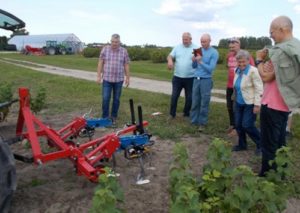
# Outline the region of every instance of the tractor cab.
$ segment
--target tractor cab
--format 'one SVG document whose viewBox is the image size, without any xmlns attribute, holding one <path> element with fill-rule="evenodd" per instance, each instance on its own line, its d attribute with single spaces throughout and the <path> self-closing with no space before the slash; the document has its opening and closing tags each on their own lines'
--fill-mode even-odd
<svg viewBox="0 0 300 213">
<path fill-rule="evenodd" d="M 14 32 L 25 27 L 25 23 L 20 19 L 13 15 L 5 11 L 0 9 L 0 28 L 4 29 L 5 30 L 9 30 L 13 32 Z"/>
<path fill-rule="evenodd" d="M 8 30 L 13 32 L 13 34 L 17 34 L 22 31 L 25 32 L 24 26 L 25 28 L 25 22 L 13 15 L 5 11 L 0 9 L 0 29 Z M 7 43 L 7 39 L 5 36 L 1 36 L 3 37 L 0 37 L 0 50 L 16 50 L 16 46 L 14 45 L 8 45 Z"/>
</svg>

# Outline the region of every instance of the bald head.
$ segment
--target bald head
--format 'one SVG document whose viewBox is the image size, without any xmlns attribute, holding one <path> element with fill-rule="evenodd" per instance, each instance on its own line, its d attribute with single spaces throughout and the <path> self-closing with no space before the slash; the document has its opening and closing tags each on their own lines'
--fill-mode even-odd
<svg viewBox="0 0 300 213">
<path fill-rule="evenodd" d="M 290 18 L 286 16 L 280 16 L 276 18 L 272 21 L 271 26 L 273 25 L 273 26 L 277 28 L 281 28 L 291 31 L 293 30 L 293 24 Z"/>
<path fill-rule="evenodd" d="M 272 21 L 270 27 L 270 37 L 276 42 L 274 43 L 279 43 L 292 38 L 293 37 L 292 32 L 293 28 L 293 24 L 290 18 L 286 16 L 279 16 Z"/>
<path fill-rule="evenodd" d="M 200 39 L 201 45 L 204 49 L 206 49 L 210 47 L 211 37 L 209 34 L 206 33 L 202 35 Z"/>
</svg>

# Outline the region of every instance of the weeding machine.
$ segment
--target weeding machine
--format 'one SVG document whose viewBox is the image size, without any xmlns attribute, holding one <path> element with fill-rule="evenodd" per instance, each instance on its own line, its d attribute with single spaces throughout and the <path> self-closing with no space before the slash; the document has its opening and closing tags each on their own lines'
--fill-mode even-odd
<svg viewBox="0 0 300 213">
<path fill-rule="evenodd" d="M 9 139 L 5 139 L 0 138 L 0 185 L 1 189 L 0 200 L 0 212 L 5 211 L 5 206 L 10 202 L 13 191 L 16 189 L 16 175 L 14 159 L 29 163 L 41 165 L 51 161 L 63 158 L 68 158 L 73 164 L 77 175 L 82 175 L 93 182 L 97 182 L 100 174 L 105 172 L 103 162 L 112 159 L 114 168 L 116 164 L 114 156 L 115 151 L 124 151 L 124 154 L 127 159 L 138 159 L 140 165 L 141 171 L 138 177 L 138 184 L 148 183 L 149 180 L 144 179 L 145 175 L 143 163 L 143 157 L 150 152 L 150 147 L 155 143 L 149 139 L 152 136 L 145 131 L 144 126 L 148 125 L 148 121 L 143 121 L 142 114 L 142 108 L 138 105 L 138 116 L 139 120 L 137 125 L 135 119 L 133 101 L 130 99 L 131 123 L 116 132 L 107 134 L 99 138 L 93 139 L 95 128 L 107 126 L 111 125 L 111 121 L 107 120 L 78 117 L 62 128 L 56 131 L 43 123 L 30 111 L 30 96 L 28 88 L 19 88 L 19 114 L 16 129 L 16 137 Z M 19 142 L 26 140 L 30 143 L 32 151 L 32 157 L 28 157 L 17 154 L 10 151 L 9 145 Z M 53 148 L 51 152 L 44 153 L 41 145 L 44 143 Z M 90 139 L 82 143 L 76 143 L 75 140 L 79 137 L 87 137 Z"/>
</svg>

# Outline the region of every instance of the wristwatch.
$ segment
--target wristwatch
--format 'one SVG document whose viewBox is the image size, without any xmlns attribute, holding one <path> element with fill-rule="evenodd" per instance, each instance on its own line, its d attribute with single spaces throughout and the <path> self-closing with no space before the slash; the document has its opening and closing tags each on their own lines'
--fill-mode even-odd
<svg viewBox="0 0 300 213">
<path fill-rule="evenodd" d="M 255 60 L 255 66 L 259 66 L 258 65 L 263 62 L 263 60 Z"/>
</svg>

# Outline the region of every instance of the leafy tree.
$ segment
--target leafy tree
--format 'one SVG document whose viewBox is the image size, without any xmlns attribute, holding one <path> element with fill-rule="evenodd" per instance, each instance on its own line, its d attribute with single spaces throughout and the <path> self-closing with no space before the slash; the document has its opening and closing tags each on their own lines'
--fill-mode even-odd
<svg viewBox="0 0 300 213">
<path fill-rule="evenodd" d="M 7 37 L 5 36 L 1 36 L 0 39 L 0 50 L 4 50 L 7 45 Z"/>
<path fill-rule="evenodd" d="M 241 48 L 244 49 L 255 49 L 255 50 L 264 48 L 266 46 L 270 46 L 272 43 L 271 39 L 267 37 L 263 36 L 264 37 L 258 37 L 258 38 L 251 36 L 244 36 L 246 37 L 241 37 L 239 38 L 241 43 Z M 228 41 L 231 39 L 229 38 L 224 38 L 219 41 L 218 48 L 228 48 Z"/>
</svg>

